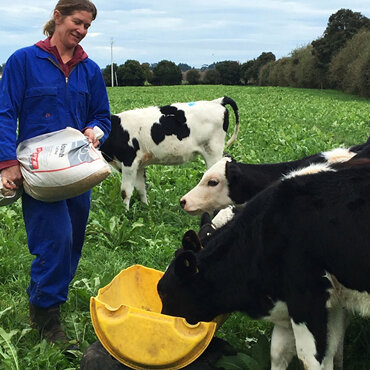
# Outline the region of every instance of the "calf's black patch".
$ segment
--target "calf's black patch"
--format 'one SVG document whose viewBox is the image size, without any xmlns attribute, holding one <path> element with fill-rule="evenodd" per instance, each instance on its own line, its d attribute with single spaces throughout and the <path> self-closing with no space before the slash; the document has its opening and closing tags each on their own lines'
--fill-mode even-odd
<svg viewBox="0 0 370 370">
<path fill-rule="evenodd" d="M 105 159 L 110 163 L 115 157 L 126 166 L 131 166 L 133 162 L 136 157 L 136 153 L 140 148 L 138 140 L 135 138 L 132 139 L 132 144 L 133 145 L 129 144 L 130 138 L 129 132 L 125 130 L 121 124 L 121 120 L 119 116 L 115 115 L 111 115 L 111 131 L 109 136 L 100 148 L 103 155 Z"/>
<path fill-rule="evenodd" d="M 159 120 L 159 123 L 153 123 L 151 130 L 151 136 L 153 140 L 157 145 L 163 141 L 166 136 L 175 135 L 180 140 L 184 139 L 190 135 L 190 129 L 186 123 L 185 111 L 176 108 L 175 106 L 168 105 L 159 108 L 162 115 Z"/>
</svg>

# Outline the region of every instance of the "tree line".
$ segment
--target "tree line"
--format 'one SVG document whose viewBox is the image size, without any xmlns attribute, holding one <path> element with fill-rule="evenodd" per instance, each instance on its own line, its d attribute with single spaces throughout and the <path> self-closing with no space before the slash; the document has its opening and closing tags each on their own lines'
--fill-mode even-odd
<svg viewBox="0 0 370 370">
<path fill-rule="evenodd" d="M 256 58 L 243 63 L 236 61 L 222 61 L 197 69 L 191 67 L 183 63 L 176 65 L 173 61 L 163 60 L 153 66 L 148 63 L 141 64 L 135 60 L 128 60 L 122 65 L 113 65 L 115 85 L 126 86 L 141 86 L 145 84 L 160 85 L 175 85 L 183 83 L 192 84 L 215 84 L 234 85 L 285 86 L 309 88 L 333 88 L 368 97 L 370 96 L 370 20 L 358 12 L 354 12 L 348 9 L 341 9 L 329 17 L 326 29 L 321 37 L 304 46 L 292 51 L 288 57 L 284 57 L 277 60 L 273 52 L 264 52 Z M 111 64 L 102 70 L 107 86 L 111 86 Z"/>
</svg>

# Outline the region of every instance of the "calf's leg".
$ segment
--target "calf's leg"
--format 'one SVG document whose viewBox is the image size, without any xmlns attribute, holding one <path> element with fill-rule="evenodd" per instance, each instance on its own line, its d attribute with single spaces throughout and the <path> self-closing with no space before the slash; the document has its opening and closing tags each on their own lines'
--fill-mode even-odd
<svg viewBox="0 0 370 370">
<path fill-rule="evenodd" d="M 296 346 L 297 354 L 298 357 L 302 362 L 305 370 L 323 370 L 319 362 L 316 358 L 316 354 L 317 352 L 315 342 L 315 338 L 307 327 L 306 324 L 302 323 L 297 324 L 292 319 L 292 326 L 294 334 Z"/>
<path fill-rule="evenodd" d="M 140 197 L 140 199 L 143 203 L 148 204 L 147 196 L 146 191 L 145 172 L 145 167 L 139 167 L 137 171 L 135 185 L 136 190 L 137 190 Z"/>
<path fill-rule="evenodd" d="M 293 357 L 296 353 L 294 333 L 289 322 L 287 326 L 277 325 L 274 326 L 271 339 L 271 370 L 285 370 L 288 366 Z"/>
<path fill-rule="evenodd" d="M 127 167 L 122 164 L 122 176 L 121 191 L 121 195 L 123 202 L 126 206 L 127 210 L 129 209 L 130 204 L 130 200 L 134 189 L 134 185 L 136 181 L 137 173 L 137 167 L 133 162 L 132 166 L 128 167 Z"/>
<path fill-rule="evenodd" d="M 330 370 L 334 368 L 334 362 L 336 365 L 336 369 L 340 370 L 343 366 L 343 345 L 345 332 L 347 325 L 347 314 L 345 310 L 339 306 L 328 309 L 328 344 L 326 353 L 325 357 L 323 361 L 324 369 Z"/>
<path fill-rule="evenodd" d="M 351 314 L 346 311 L 343 311 L 344 316 L 343 319 L 343 331 L 341 336 L 339 339 L 337 350 L 334 357 L 334 366 L 336 370 L 341 370 L 343 369 L 344 349 L 344 342 L 345 332 L 350 322 L 351 318 Z"/>
</svg>

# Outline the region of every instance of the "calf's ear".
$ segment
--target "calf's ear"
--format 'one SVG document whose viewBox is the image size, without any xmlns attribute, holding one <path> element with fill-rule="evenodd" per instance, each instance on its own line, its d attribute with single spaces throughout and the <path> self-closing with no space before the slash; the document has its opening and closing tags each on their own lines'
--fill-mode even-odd
<svg viewBox="0 0 370 370">
<path fill-rule="evenodd" d="M 182 246 L 184 250 L 186 250 L 196 252 L 200 251 L 202 247 L 197 233 L 193 230 L 188 230 L 184 235 L 182 239 Z"/>
<path fill-rule="evenodd" d="M 185 251 L 176 257 L 174 269 L 177 276 L 182 279 L 189 277 L 197 273 L 198 271 L 195 254 L 191 251 Z"/>
<path fill-rule="evenodd" d="M 237 182 L 241 175 L 241 171 L 238 165 L 234 162 L 226 162 L 225 167 L 225 176 L 228 181 L 229 184 Z"/>
<path fill-rule="evenodd" d="M 200 226 L 201 227 L 207 224 L 211 224 L 212 222 L 210 214 L 207 212 L 203 212 L 202 217 L 201 215 Z"/>
<path fill-rule="evenodd" d="M 226 152 L 225 151 L 223 156 L 227 158 L 232 158 L 230 159 L 234 160 L 233 157 L 228 153 Z"/>
</svg>

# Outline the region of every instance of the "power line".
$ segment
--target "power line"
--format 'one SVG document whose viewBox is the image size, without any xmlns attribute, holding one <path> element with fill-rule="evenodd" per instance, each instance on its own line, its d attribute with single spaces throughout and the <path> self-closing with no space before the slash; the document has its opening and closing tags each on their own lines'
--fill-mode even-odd
<svg viewBox="0 0 370 370">
<path fill-rule="evenodd" d="M 113 88 L 114 84 L 114 80 L 113 65 L 113 38 L 111 38 L 111 85 Z"/>
</svg>

